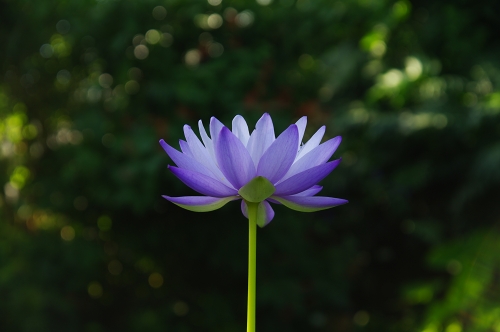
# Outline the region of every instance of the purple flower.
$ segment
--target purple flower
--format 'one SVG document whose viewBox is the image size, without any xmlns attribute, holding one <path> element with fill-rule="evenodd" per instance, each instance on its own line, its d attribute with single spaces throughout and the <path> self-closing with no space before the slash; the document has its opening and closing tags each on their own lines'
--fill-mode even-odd
<svg viewBox="0 0 500 332">
<path fill-rule="evenodd" d="M 323 187 L 316 184 L 327 176 L 340 163 L 341 159 L 328 161 L 336 150 L 341 141 L 340 135 L 320 144 L 326 129 L 322 126 L 305 144 L 301 144 L 307 121 L 305 116 L 290 126 L 276 138 L 271 117 L 266 113 L 258 121 L 255 128 L 250 135 L 247 123 L 242 116 L 238 115 L 232 120 L 232 131 L 213 116 L 210 121 L 210 138 L 207 134 L 201 120 L 198 122 L 202 143 L 188 124 L 184 126 L 185 141 L 180 139 L 181 152 L 173 148 L 162 139 L 160 143 L 167 153 L 177 166 L 168 167 L 184 184 L 205 196 L 163 197 L 177 205 L 188 210 L 199 212 L 211 211 L 220 208 L 230 201 L 242 199 L 241 208 L 243 215 L 247 216 L 248 204 L 258 204 L 257 213 L 257 224 L 262 227 L 268 224 L 274 218 L 274 211 L 269 203 L 282 204 L 294 210 L 305 212 L 311 212 L 325 209 L 347 203 L 345 199 L 315 196 Z"/>
</svg>

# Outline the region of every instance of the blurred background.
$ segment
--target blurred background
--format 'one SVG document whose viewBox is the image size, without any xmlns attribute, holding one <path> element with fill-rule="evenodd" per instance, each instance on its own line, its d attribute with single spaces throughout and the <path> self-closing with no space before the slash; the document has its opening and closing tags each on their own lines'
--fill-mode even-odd
<svg viewBox="0 0 500 332">
<path fill-rule="evenodd" d="M 423 332 L 500 331 L 500 54 L 498 2 L 493 0 L 410 0 L 81 0 L 5 0 L 0 3 L 0 295 L 0 331 L 175 331 L 244 332 L 246 316 L 247 223 L 235 202 L 211 213 L 199 214 L 186 211 L 160 198 L 162 193 L 173 196 L 193 194 L 166 169 L 171 162 L 157 142 L 161 137 L 177 148 L 184 123 L 196 127 L 198 120 L 215 116 L 228 126 L 236 113 L 244 116 L 252 127 L 264 112 L 271 113 L 277 134 L 301 116 L 308 116 L 307 139 L 323 124 L 327 127 L 326 139 L 340 134 L 344 140 L 334 157 L 343 157 L 341 165 L 322 182 L 324 195 L 348 199 L 350 204 L 307 215 L 276 205 L 276 218 L 258 234 L 258 262 L 257 325 L 259 331 L 418 331 Z"/>
</svg>

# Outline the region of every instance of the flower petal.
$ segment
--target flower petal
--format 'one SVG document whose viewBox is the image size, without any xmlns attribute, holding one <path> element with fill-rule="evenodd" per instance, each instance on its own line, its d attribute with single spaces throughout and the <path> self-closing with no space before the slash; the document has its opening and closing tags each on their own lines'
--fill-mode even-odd
<svg viewBox="0 0 500 332">
<path fill-rule="evenodd" d="M 162 139 L 159 142 L 165 151 L 168 155 L 178 167 L 192 171 L 200 173 L 215 179 L 217 177 L 209 169 L 188 154 L 184 154 L 173 148 L 169 145 Z"/>
<path fill-rule="evenodd" d="M 313 167 L 307 170 L 297 174 L 276 185 L 276 191 L 272 197 L 279 196 L 287 195 L 291 195 L 299 193 L 311 187 L 319 182 L 338 166 L 341 160 L 342 159 L 338 159 L 324 164 Z"/>
<path fill-rule="evenodd" d="M 296 124 L 298 128 L 299 138 L 298 143 L 298 147 L 297 152 L 300 147 L 303 138 L 307 123 L 307 116 L 303 116 L 294 124 Z"/>
<path fill-rule="evenodd" d="M 250 136 L 248 126 L 246 122 L 242 116 L 240 115 L 236 115 L 238 116 L 235 116 L 232 122 L 232 131 L 235 136 L 242 142 L 244 146 L 247 146 L 248 141 Z"/>
<path fill-rule="evenodd" d="M 267 225 L 274 217 L 275 213 L 270 204 L 266 201 L 262 201 L 259 205 L 258 207 L 257 214 L 257 225 L 261 227 L 263 227 Z"/>
<path fill-rule="evenodd" d="M 301 158 L 310 151 L 319 145 L 324 135 L 326 128 L 327 127 L 323 126 L 318 129 L 318 131 L 307 141 L 309 142 L 305 143 L 299 151 L 297 155 L 296 160 L 298 160 Z"/>
<path fill-rule="evenodd" d="M 266 178 L 272 183 L 275 183 L 285 175 L 294 161 L 297 153 L 297 148 L 299 135 L 297 125 L 293 124 L 286 129 L 269 147 L 261 157 L 257 167 L 257 174 Z"/>
<path fill-rule="evenodd" d="M 263 227 L 267 225 L 274 217 L 275 213 L 270 204 L 266 201 L 262 201 L 258 206 L 257 211 L 257 218 L 256 222 L 258 226 Z M 247 203 L 243 200 L 242 199 L 241 206 L 241 210 L 243 215 L 248 219 L 248 208 Z"/>
<path fill-rule="evenodd" d="M 212 140 L 208 137 L 207 133 L 204 126 L 203 125 L 202 120 L 199 120 L 198 125 L 199 130 L 203 143 L 205 147 L 209 153 L 213 160 L 215 160 L 214 148 Z"/>
<path fill-rule="evenodd" d="M 304 171 L 310 168 L 324 163 L 329 160 L 338 147 L 341 141 L 341 137 L 338 136 L 327 141 L 313 149 L 311 151 L 295 162 L 281 180 L 281 182 L 290 177 L 294 175 Z"/>
<path fill-rule="evenodd" d="M 222 128 L 225 127 L 217 118 L 213 117 L 211 117 L 210 122 L 210 133 L 214 148 L 214 156 L 215 154 L 215 147 L 217 143 L 218 137 Z"/>
<path fill-rule="evenodd" d="M 323 187 L 318 185 L 315 185 L 310 188 L 303 191 L 292 196 L 313 196 L 315 195 L 322 190 Z"/>
<path fill-rule="evenodd" d="M 312 212 L 326 209 L 340 205 L 348 203 L 348 201 L 344 199 L 335 198 L 329 197 L 315 196 L 311 197 L 293 196 L 284 196 L 280 197 L 272 196 L 272 198 L 278 201 L 289 208 L 297 211 L 304 212 Z"/>
<path fill-rule="evenodd" d="M 255 177 L 255 167 L 251 157 L 244 145 L 227 127 L 223 127 L 216 142 L 215 149 L 215 153 L 219 167 L 222 172 L 228 181 L 237 189 L 241 188 L 243 186 L 253 178 Z"/>
<path fill-rule="evenodd" d="M 237 194 L 236 190 L 228 187 L 219 181 L 211 177 L 193 171 L 172 166 L 169 166 L 169 170 L 177 176 L 181 181 L 194 190 L 204 195 L 218 197 L 223 197 L 232 196 Z"/>
<path fill-rule="evenodd" d="M 221 198 L 216 197 L 202 196 L 191 196 L 175 197 L 171 197 L 164 195 L 162 197 L 179 206 L 185 209 L 196 212 L 206 212 L 215 210 L 220 208 L 229 202 L 240 198 L 237 196 L 233 196 Z"/>
<path fill-rule="evenodd" d="M 184 125 L 183 130 L 184 128 L 184 133 L 190 150 L 193 154 L 194 158 L 201 162 L 201 163 L 206 164 L 206 162 L 209 158 L 209 154 L 207 149 L 201 142 L 192 129 L 189 125 Z"/>
<path fill-rule="evenodd" d="M 225 177 L 217 166 L 215 161 L 210 155 L 207 148 L 205 148 L 199 139 L 193 131 L 190 126 L 186 125 L 184 127 L 184 131 L 189 148 L 193 155 L 193 157 L 211 171 L 216 177 L 218 179 L 223 182 L 225 181 Z M 227 182 L 224 183 L 228 184 Z"/>
<path fill-rule="evenodd" d="M 243 199 L 241 202 L 241 210 L 243 215 L 248 219 L 248 208 L 245 201 Z"/>
<path fill-rule="evenodd" d="M 261 157 L 267 149 L 272 143 L 275 139 L 274 128 L 271 117 L 267 112 L 257 121 L 256 128 L 252 133 L 247 144 L 247 148 L 251 156 L 255 166 L 257 166 Z"/>
<path fill-rule="evenodd" d="M 194 158 L 192 153 L 189 148 L 189 146 L 186 141 L 182 140 L 179 140 L 180 150 L 181 148 L 182 153 L 183 153 L 190 156 Z"/>
</svg>

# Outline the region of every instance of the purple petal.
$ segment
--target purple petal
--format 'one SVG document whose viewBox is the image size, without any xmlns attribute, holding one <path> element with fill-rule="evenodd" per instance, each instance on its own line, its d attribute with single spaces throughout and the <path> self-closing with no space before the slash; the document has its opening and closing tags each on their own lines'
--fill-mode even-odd
<svg viewBox="0 0 500 332">
<path fill-rule="evenodd" d="M 169 145 L 162 139 L 159 142 L 163 148 L 176 165 L 181 168 L 200 173 L 215 179 L 217 177 L 209 169 L 189 155 L 188 154 L 184 154 L 173 148 Z"/>
<path fill-rule="evenodd" d="M 274 217 L 275 213 L 270 204 L 265 200 L 260 203 L 259 202 L 258 211 L 258 215 L 263 216 L 264 221 L 261 226 L 260 224 L 259 226 L 263 227 L 267 225 Z M 243 215 L 248 219 L 248 208 L 246 202 L 242 199 L 241 206 L 241 210 Z"/>
<path fill-rule="evenodd" d="M 242 116 L 240 115 L 236 115 L 238 116 L 235 116 L 232 122 L 232 131 L 235 136 L 240 139 L 244 146 L 247 146 L 248 141 L 250 136 L 248 126 L 246 122 Z"/>
<path fill-rule="evenodd" d="M 218 197 L 224 197 L 237 195 L 237 191 L 234 189 L 228 187 L 219 181 L 207 176 L 200 173 L 172 166 L 169 166 L 169 169 L 184 183 L 191 188 L 200 193 L 204 195 Z"/>
<path fill-rule="evenodd" d="M 223 127 L 215 146 L 215 152 L 218 164 L 220 169 L 226 178 L 235 188 L 239 189 L 253 178 L 255 177 L 255 166 L 247 150 L 242 143 L 227 127 Z"/>
<path fill-rule="evenodd" d="M 182 152 L 183 153 L 190 156 L 194 158 L 192 153 L 189 148 L 189 146 L 186 141 L 182 140 L 179 140 L 179 144 Z"/>
<path fill-rule="evenodd" d="M 305 212 L 312 212 L 326 209 L 340 205 L 348 203 L 348 201 L 344 199 L 335 198 L 329 197 L 315 196 L 311 197 L 293 196 L 288 196 L 276 197 L 272 196 L 277 200 L 281 202 L 284 205 L 294 210 Z"/>
<path fill-rule="evenodd" d="M 316 166 L 295 175 L 280 183 L 276 185 L 276 190 L 272 197 L 278 196 L 291 195 L 296 194 L 305 190 L 311 187 L 319 182 L 338 166 L 341 160 L 342 159 L 338 159 L 321 165 Z"/>
<path fill-rule="evenodd" d="M 258 164 L 257 171 L 257 175 L 263 176 L 272 183 L 275 183 L 285 175 L 294 161 L 297 153 L 298 131 L 297 126 L 293 124 L 286 129 L 270 146 L 262 156 Z"/>
<path fill-rule="evenodd" d="M 246 203 L 243 199 L 241 202 L 241 210 L 243 215 L 248 219 L 248 208 Z"/>
<path fill-rule="evenodd" d="M 211 139 L 208 136 L 201 120 L 199 120 L 198 125 L 199 130 L 203 143 L 205 147 L 209 153 L 213 160 L 215 160 L 215 157 L 213 143 Z"/>
<path fill-rule="evenodd" d="M 315 185 L 310 188 L 303 191 L 294 195 L 295 196 L 304 196 L 302 197 L 309 196 L 313 196 L 320 192 L 321 191 L 323 187 L 318 185 Z"/>
<path fill-rule="evenodd" d="M 307 123 L 307 116 L 302 116 L 295 124 L 297 125 L 298 129 L 299 137 L 297 150 L 297 152 L 300 147 L 303 138 Z"/>
<path fill-rule="evenodd" d="M 324 135 L 326 127 L 322 125 L 318 130 L 302 147 L 298 152 L 296 160 L 298 160 L 303 156 L 313 149 L 319 145 Z"/>
<path fill-rule="evenodd" d="M 210 155 L 206 147 L 205 148 L 191 128 L 190 126 L 186 125 L 184 127 L 184 131 L 189 148 L 193 155 L 196 160 L 202 164 L 212 172 L 218 180 L 225 181 L 222 173 L 218 167 L 217 168 L 216 162 Z"/>
<path fill-rule="evenodd" d="M 184 132 L 189 148 L 193 155 L 195 159 L 206 166 L 210 169 L 212 168 L 207 165 L 208 160 L 210 160 L 209 154 L 205 146 L 201 142 L 192 129 L 189 125 L 184 125 Z"/>
<path fill-rule="evenodd" d="M 196 212 L 206 212 L 215 210 L 220 208 L 229 202 L 235 200 L 240 198 L 237 196 L 226 197 L 222 198 L 205 196 L 191 196 L 175 197 L 171 197 L 164 195 L 162 197 L 179 206 L 188 210 Z"/>
<path fill-rule="evenodd" d="M 262 208 L 266 209 L 265 210 L 265 221 L 264 225 L 260 226 L 262 227 L 266 226 L 274 217 L 275 213 L 270 204 L 265 200 L 259 204 L 259 210 Z"/>
<path fill-rule="evenodd" d="M 211 117 L 210 122 L 210 133 L 212 140 L 214 148 L 214 154 L 215 152 L 215 147 L 217 143 L 216 143 L 218 139 L 219 134 L 223 127 L 225 127 L 217 118 L 213 117 Z"/>
<path fill-rule="evenodd" d="M 282 179 L 281 182 L 294 175 L 304 171 L 310 168 L 324 163 L 329 160 L 338 147 L 341 141 L 341 136 L 336 137 L 331 139 L 318 146 L 305 155 L 294 163 L 290 168 L 287 173 Z"/>
<path fill-rule="evenodd" d="M 255 166 L 257 166 L 261 157 L 275 139 L 274 128 L 271 117 L 267 112 L 257 121 L 256 128 L 252 133 L 247 144 L 247 148 L 251 156 Z"/>
</svg>

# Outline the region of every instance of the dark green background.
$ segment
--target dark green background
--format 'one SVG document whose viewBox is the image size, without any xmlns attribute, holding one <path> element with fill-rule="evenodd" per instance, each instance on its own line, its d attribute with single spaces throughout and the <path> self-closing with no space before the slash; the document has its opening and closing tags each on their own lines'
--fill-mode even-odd
<svg viewBox="0 0 500 332">
<path fill-rule="evenodd" d="M 344 158 L 339 168 L 323 181 L 324 195 L 349 199 L 349 205 L 306 215 L 277 205 L 275 221 L 258 233 L 257 331 L 422 331 L 427 332 L 500 331 L 500 189 L 500 26 L 498 1 L 274 0 L 268 5 L 248 0 L 212 0 L 156 1 L 93 1 L 5 0 L 0 3 L 0 211 L 0 331 L 245 331 L 246 303 L 247 225 L 237 202 L 205 215 L 186 211 L 162 199 L 160 194 L 184 195 L 193 193 L 166 169 L 170 161 L 157 142 L 161 137 L 176 147 L 184 123 L 196 128 L 198 120 L 215 116 L 228 126 L 235 115 L 242 114 L 252 126 L 265 111 L 271 114 L 278 134 L 304 114 L 308 116 L 307 138 L 323 124 L 327 126 L 326 138 L 342 135 L 343 141 L 335 156 Z"/>
</svg>

